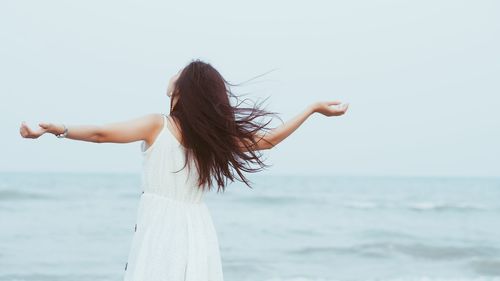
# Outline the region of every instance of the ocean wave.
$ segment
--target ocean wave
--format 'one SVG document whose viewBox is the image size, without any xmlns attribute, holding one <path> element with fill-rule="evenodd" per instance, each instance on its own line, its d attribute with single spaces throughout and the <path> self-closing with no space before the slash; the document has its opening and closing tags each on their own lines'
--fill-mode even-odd
<svg viewBox="0 0 500 281">
<path fill-rule="evenodd" d="M 427 276 L 419 276 L 415 277 L 390 278 L 385 278 L 363 279 L 358 281 L 500 281 L 500 277 L 488 277 L 486 276 L 455 278 L 431 277 Z M 293 277 L 289 278 L 285 277 L 285 278 L 276 277 L 274 278 L 264 280 L 267 281 L 342 281 L 342 279 L 327 279 L 323 278 L 301 277 Z"/>
<path fill-rule="evenodd" d="M 47 194 L 43 194 L 39 193 L 25 191 L 13 190 L 0 190 L 0 201 L 4 201 L 23 200 L 38 200 L 51 199 L 54 197 Z"/>
<path fill-rule="evenodd" d="M 481 259 L 479 260 L 475 260 L 469 263 L 468 265 L 477 273 L 483 275 L 491 275 L 500 276 L 500 259 L 495 260 L 489 259 Z"/>
<path fill-rule="evenodd" d="M 361 256 L 371 258 L 388 258 L 395 254 L 400 255 L 404 255 L 419 259 L 440 260 L 451 260 L 471 258 L 498 257 L 500 254 L 500 249 L 495 247 L 475 246 L 451 246 L 429 245 L 421 243 L 404 243 L 382 242 L 366 243 L 343 247 L 305 247 L 287 251 L 291 254 L 308 256 L 313 255 L 336 254 Z M 487 258 L 486 261 L 494 261 Z"/>
<path fill-rule="evenodd" d="M 248 196 L 236 199 L 238 202 L 256 204 L 268 205 L 272 205 L 279 204 L 277 205 L 286 204 L 316 204 L 323 201 L 312 198 L 297 197 L 289 196 Z"/>
<path fill-rule="evenodd" d="M 417 276 L 413 277 L 387 278 L 360 279 L 359 281 L 500 281 L 500 277 L 492 276 L 465 277 L 452 278 L 424 276 Z M 264 279 L 266 281 L 343 281 L 342 279 L 328 278 L 302 277 L 272 277 L 274 278 Z M 14 278 L 1 279 L 7 281 L 23 281 L 34 280 L 27 278 Z M 99 278 L 95 280 L 102 281 L 109 281 L 113 279 L 109 278 Z M 35 279 L 38 280 L 60 280 L 59 278 L 55 279 L 44 278 L 42 279 Z M 87 278 L 82 280 L 88 280 Z"/>
<path fill-rule="evenodd" d="M 100 281 L 111 281 L 116 279 L 109 276 L 104 276 L 100 274 L 87 273 L 85 274 L 47 274 L 27 273 L 22 274 L 0 274 L 0 280 L 5 281 L 30 281 L 34 280 L 39 281 L 65 281 L 72 280 L 76 281 L 80 280 L 85 281 L 89 280 Z"/>
<path fill-rule="evenodd" d="M 361 201 L 352 201 L 344 203 L 344 206 L 348 208 L 359 209 L 405 209 L 419 211 L 443 211 L 447 210 L 454 211 L 489 211 L 497 209 L 490 206 L 468 203 L 464 203 L 434 202 L 415 202 L 401 203 L 383 202 Z"/>
<path fill-rule="evenodd" d="M 445 203 L 425 202 L 418 202 L 407 206 L 408 208 L 416 210 L 423 210 L 421 211 L 430 210 L 492 210 L 493 208 L 481 205 L 466 203 Z"/>
</svg>

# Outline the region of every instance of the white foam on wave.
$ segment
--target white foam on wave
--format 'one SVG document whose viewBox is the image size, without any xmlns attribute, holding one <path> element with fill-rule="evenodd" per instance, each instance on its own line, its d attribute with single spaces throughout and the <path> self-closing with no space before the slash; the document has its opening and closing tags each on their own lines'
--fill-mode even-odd
<svg viewBox="0 0 500 281">
<path fill-rule="evenodd" d="M 403 208 L 417 210 L 421 211 L 444 210 L 446 209 L 451 210 L 491 210 L 492 208 L 482 205 L 470 203 L 460 202 L 453 203 L 447 202 L 408 202 L 404 203 L 386 202 L 360 201 L 351 201 L 343 203 L 345 207 L 357 209 L 384 209 Z"/>
<path fill-rule="evenodd" d="M 448 209 L 461 209 L 465 210 L 469 209 L 480 210 L 484 210 L 488 209 L 487 207 L 475 204 L 467 203 L 455 203 L 435 202 L 417 202 L 409 205 L 410 208 L 422 210 Z"/>
<path fill-rule="evenodd" d="M 370 209 L 382 207 L 381 205 L 374 202 L 370 202 L 366 201 L 365 202 L 359 201 L 354 201 L 350 202 L 346 202 L 345 205 L 345 206 L 354 208 L 365 209 Z"/>
<path fill-rule="evenodd" d="M 382 279 L 365 279 L 359 281 L 500 281 L 500 277 L 488 277 L 484 276 L 476 277 L 452 278 L 429 277 L 425 276 L 418 277 L 406 277 L 402 278 Z M 343 281 L 340 279 L 329 279 L 319 278 L 297 277 L 291 278 L 275 278 L 264 280 L 267 281 Z"/>
</svg>

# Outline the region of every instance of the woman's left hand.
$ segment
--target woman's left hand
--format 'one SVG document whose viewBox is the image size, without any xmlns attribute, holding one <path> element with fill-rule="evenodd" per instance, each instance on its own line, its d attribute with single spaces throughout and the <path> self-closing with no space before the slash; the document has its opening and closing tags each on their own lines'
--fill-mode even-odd
<svg viewBox="0 0 500 281">
<path fill-rule="evenodd" d="M 326 102 L 319 102 L 315 103 L 312 105 L 313 109 L 313 112 L 317 112 L 324 115 L 329 117 L 332 116 L 339 116 L 345 114 L 349 106 L 348 102 L 343 104 L 339 101 L 328 101 Z"/>
<path fill-rule="evenodd" d="M 20 130 L 20 135 L 25 138 L 31 138 L 35 139 L 48 132 L 48 133 L 59 134 L 63 132 L 64 131 L 63 126 L 59 126 L 51 123 L 41 123 L 39 124 L 40 128 L 36 130 L 31 129 L 24 121 L 21 123 Z"/>
</svg>

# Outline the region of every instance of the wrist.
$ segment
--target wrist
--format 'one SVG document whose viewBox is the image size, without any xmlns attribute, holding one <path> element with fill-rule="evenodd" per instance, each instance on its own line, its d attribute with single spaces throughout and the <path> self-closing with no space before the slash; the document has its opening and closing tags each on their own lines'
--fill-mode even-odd
<svg viewBox="0 0 500 281">
<path fill-rule="evenodd" d="M 59 138 L 61 138 L 66 137 L 67 133 L 67 127 L 63 124 L 59 125 L 58 124 L 54 133 L 55 136 Z"/>
<path fill-rule="evenodd" d="M 317 111 L 317 104 L 315 103 L 311 104 L 307 109 L 307 110 L 309 114 L 310 115 L 311 115 Z"/>
</svg>

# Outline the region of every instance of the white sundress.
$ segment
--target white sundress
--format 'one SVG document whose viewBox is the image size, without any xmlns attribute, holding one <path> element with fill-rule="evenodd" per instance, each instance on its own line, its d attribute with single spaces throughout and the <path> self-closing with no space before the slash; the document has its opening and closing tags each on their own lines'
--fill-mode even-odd
<svg viewBox="0 0 500 281">
<path fill-rule="evenodd" d="M 203 200 L 204 192 L 196 184 L 198 175 L 194 164 L 191 171 L 186 167 L 177 173 L 172 173 L 181 169 L 184 164 L 184 148 L 168 128 L 169 124 L 166 114 L 161 114 L 164 120 L 162 130 L 150 147 L 145 150 L 145 142 L 141 142 L 141 151 L 143 155 L 142 188 L 131 247 L 125 266 L 124 281 L 223 281 L 223 275 L 218 240 L 212 219 L 208 209 Z"/>
</svg>

